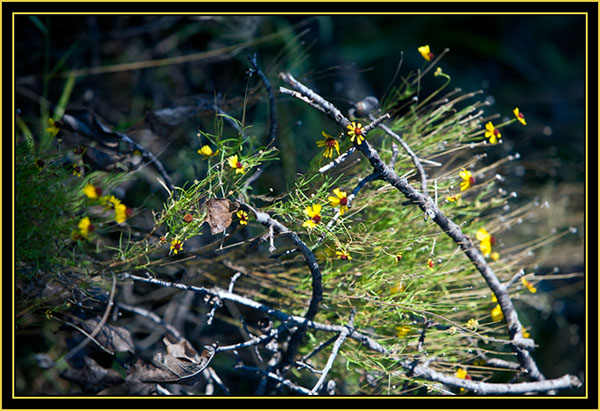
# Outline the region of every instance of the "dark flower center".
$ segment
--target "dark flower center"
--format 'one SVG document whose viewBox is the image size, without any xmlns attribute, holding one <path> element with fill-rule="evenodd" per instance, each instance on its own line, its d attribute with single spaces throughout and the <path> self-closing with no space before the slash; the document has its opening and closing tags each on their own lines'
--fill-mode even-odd
<svg viewBox="0 0 600 411">
<path fill-rule="evenodd" d="M 89 232 L 93 232 L 95 230 L 95 226 L 93 224 L 89 224 L 88 228 L 87 228 Z"/>
<path fill-rule="evenodd" d="M 341 254 L 343 255 L 340 255 L 340 259 L 343 260 L 347 260 L 348 258 L 349 257 L 345 254 Z"/>
<path fill-rule="evenodd" d="M 312 218 L 313 221 L 318 224 L 321 220 L 321 216 L 317 214 L 318 215 L 314 215 Z"/>
<path fill-rule="evenodd" d="M 521 112 L 520 114 L 519 112 L 518 117 L 523 119 L 524 117 L 524 116 Z"/>
<path fill-rule="evenodd" d="M 362 129 L 358 127 L 354 129 L 354 131 L 356 135 L 361 135 L 362 133 Z"/>
<path fill-rule="evenodd" d="M 475 179 L 472 175 L 469 179 L 469 183 L 470 185 L 474 185 L 475 183 Z"/>
<path fill-rule="evenodd" d="M 340 201 L 340 205 L 345 206 L 346 206 L 348 201 L 347 197 L 343 197 L 345 198 L 341 198 Z"/>
<path fill-rule="evenodd" d="M 500 134 L 499 130 L 495 128 L 493 132 L 495 136 L 498 136 Z"/>
<path fill-rule="evenodd" d="M 235 166 L 237 167 L 235 168 L 241 169 L 242 167 L 242 163 L 238 161 Z"/>
<path fill-rule="evenodd" d="M 100 197 L 102 194 L 102 189 L 99 187 L 95 187 L 95 192 L 98 197 Z"/>
<path fill-rule="evenodd" d="M 327 146 L 331 148 L 335 147 L 336 141 L 335 139 L 331 138 L 327 138 L 326 143 Z"/>
<path fill-rule="evenodd" d="M 491 236 L 490 239 L 490 244 L 493 245 L 495 244 L 496 240 L 497 239 L 493 236 Z"/>
<path fill-rule="evenodd" d="M 180 250 L 181 244 L 177 242 L 177 243 L 174 244 L 174 249 L 179 250 Z"/>
</svg>

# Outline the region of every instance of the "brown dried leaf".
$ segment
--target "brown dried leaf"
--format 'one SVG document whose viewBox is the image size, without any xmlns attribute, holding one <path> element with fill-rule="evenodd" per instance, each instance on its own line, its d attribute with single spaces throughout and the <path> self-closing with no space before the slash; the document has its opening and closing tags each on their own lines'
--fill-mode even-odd
<svg viewBox="0 0 600 411">
<path fill-rule="evenodd" d="M 96 393 L 110 387 L 118 385 L 124 382 L 123 378 L 114 370 L 101 367 L 96 361 L 91 358 L 86 356 L 84 359 L 85 363 L 84 367 L 80 369 L 70 368 L 67 369 L 61 373 L 61 377 L 77 384 L 83 389 L 85 393 Z"/>
<path fill-rule="evenodd" d="M 104 325 L 95 337 L 98 342 L 106 348 L 115 352 L 123 352 L 128 351 L 134 354 L 134 344 L 131 335 L 127 329 L 120 327 L 104 324 Z M 97 326 L 100 320 L 94 319 L 88 319 L 83 324 L 83 328 L 90 334 Z"/>
<path fill-rule="evenodd" d="M 206 215 L 205 220 L 209 225 L 213 235 L 223 232 L 229 227 L 232 221 L 232 214 L 239 209 L 237 203 L 232 203 L 227 199 L 212 198 L 207 200 L 206 205 Z"/>
<path fill-rule="evenodd" d="M 213 358 L 214 354 L 214 348 L 210 346 L 205 346 L 201 354 L 194 349 L 186 339 L 176 340 L 172 337 L 168 336 L 162 339 L 166 346 L 166 354 L 161 353 L 157 353 L 154 357 L 152 361 L 154 365 L 138 363 L 133 367 L 128 378 L 128 385 L 135 382 L 148 383 L 173 383 L 187 385 L 193 385 L 197 383 L 202 376 L 202 372 Z"/>
</svg>

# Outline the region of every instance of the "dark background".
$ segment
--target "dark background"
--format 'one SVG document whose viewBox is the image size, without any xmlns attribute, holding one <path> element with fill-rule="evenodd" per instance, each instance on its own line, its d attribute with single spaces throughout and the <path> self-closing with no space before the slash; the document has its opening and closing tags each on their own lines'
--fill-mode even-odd
<svg viewBox="0 0 600 411">
<path fill-rule="evenodd" d="M 489 156 L 489 161 L 518 152 L 522 160 L 501 171 L 507 177 L 506 186 L 518 192 L 520 201 L 547 200 L 559 215 L 555 221 L 535 220 L 525 229 L 545 235 L 553 228 L 577 227 L 578 233 L 560 241 L 535 274 L 568 273 L 584 272 L 583 237 L 584 230 L 586 21 L 584 15 L 491 15 L 293 16 L 232 17 L 165 16 L 37 16 L 48 30 L 45 36 L 28 16 L 15 17 L 15 104 L 34 132 L 39 130 L 39 102 L 44 93 L 42 75 L 69 52 L 69 57 L 48 84 L 47 99 L 55 105 L 66 81 L 59 74 L 67 70 L 166 58 L 226 47 L 297 25 L 294 34 L 309 30 L 296 41 L 291 33 L 285 41 L 271 42 L 208 60 L 78 77 L 68 107 L 86 107 L 101 116 L 110 126 L 129 131 L 148 130 L 147 112 L 179 105 L 182 99 L 200 95 L 210 99 L 216 92 L 228 100 L 243 96 L 246 88 L 247 53 L 257 51 L 259 63 L 277 89 L 277 71 L 290 71 L 344 109 L 367 95 L 381 96 L 389 86 L 404 51 L 400 75 L 423 68 L 423 60 L 416 48 L 427 43 L 437 56 L 445 47 L 451 50 L 438 65 L 453 78 L 451 87 L 460 87 L 465 91 L 484 90 L 483 97 L 492 103 L 488 110 L 510 119 L 515 105 L 526 115 L 527 127 L 513 126 L 504 133 L 504 144 Z M 569 287 L 570 292 L 557 295 L 546 315 L 528 306 L 517 306 L 524 316 L 531 316 L 539 327 L 533 335 L 540 347 L 534 354 L 544 374 L 550 379 L 570 372 L 584 379 L 585 308 L 582 278 L 541 283 L 538 292 L 552 294 L 558 285 Z M 264 187 L 272 187 L 283 193 L 298 171 L 303 173 L 314 154 L 312 147 L 323 126 L 307 114 L 306 118 L 291 117 L 283 108 L 279 119 L 282 159 L 258 182 Z M 194 152 L 200 146 L 195 132 L 198 127 L 210 130 L 212 123 L 211 113 L 188 121 L 180 128 L 150 140 L 152 152 L 159 154 L 176 185 L 194 178 L 197 169 L 185 164 L 189 159 L 179 152 Z M 142 180 L 126 188 L 127 205 L 160 207 L 160 188 Z M 266 104 L 248 105 L 247 122 L 259 136 L 267 133 Z M 228 113 L 240 118 L 242 105 L 232 101 Z M 282 65 L 275 65 L 281 55 L 285 56 Z M 253 77 L 248 84 L 252 87 L 259 83 Z"/>
</svg>

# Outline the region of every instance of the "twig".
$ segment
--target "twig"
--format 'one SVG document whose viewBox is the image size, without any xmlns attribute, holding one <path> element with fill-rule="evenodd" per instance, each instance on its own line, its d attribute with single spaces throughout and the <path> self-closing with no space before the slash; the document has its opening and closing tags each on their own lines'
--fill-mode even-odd
<svg viewBox="0 0 600 411">
<path fill-rule="evenodd" d="M 207 367 L 207 369 L 211 379 L 216 383 L 216 385 L 220 387 L 223 392 L 227 395 L 231 395 L 230 391 L 229 390 L 224 384 L 220 378 L 216 373 L 212 367 Z"/>
<path fill-rule="evenodd" d="M 305 362 L 310 358 L 319 352 L 326 347 L 333 343 L 333 342 L 339 337 L 335 335 L 326 341 L 322 343 L 315 349 L 310 353 L 305 356 L 299 361 L 304 362 Z"/>
<path fill-rule="evenodd" d="M 292 390 L 305 395 L 310 395 L 310 390 L 295 384 L 289 380 L 283 378 L 272 372 L 268 372 L 255 367 L 243 365 L 236 366 L 234 367 L 244 371 L 260 374 L 279 382 Z"/>
<path fill-rule="evenodd" d="M 238 271 L 232 277 L 228 288 L 228 292 L 232 293 L 233 291 L 233 289 L 238 278 L 242 276 L 242 273 Z"/>
<path fill-rule="evenodd" d="M 166 322 L 156 314 L 151 311 L 138 307 L 133 306 L 123 303 L 117 303 L 117 308 L 125 310 L 134 313 L 150 320 L 157 324 L 164 326 L 171 334 L 179 340 L 183 338 L 180 332 L 174 327 Z"/>
<path fill-rule="evenodd" d="M 113 301 L 115 293 L 116 285 L 116 276 L 112 272 L 112 285 L 109 299 L 104 313 L 100 321 L 92 332 L 79 344 L 68 353 L 62 360 L 67 361 L 88 344 L 100 331 L 105 324 L 109 316 L 109 314 L 113 305 Z"/>
<path fill-rule="evenodd" d="M 277 130 L 277 118 L 275 102 L 271 85 L 268 79 L 258 66 L 256 59 L 256 53 L 247 56 L 252 67 L 253 71 L 257 73 L 263 82 L 264 86 L 267 91 L 269 101 L 270 123 L 270 129 L 269 140 L 267 144 L 267 148 L 275 142 Z"/>
<path fill-rule="evenodd" d="M 391 147 L 392 149 L 392 155 L 390 161 L 389 166 L 391 169 L 395 169 L 395 165 L 399 154 L 398 146 L 394 143 L 393 142 Z"/>
<path fill-rule="evenodd" d="M 419 174 L 421 182 L 421 189 L 423 194 L 427 195 L 427 176 L 423 167 L 420 160 L 410 147 L 400 135 L 394 132 L 388 127 L 384 123 L 380 127 L 389 135 L 398 141 L 404 150 L 410 157 L 413 163 Z M 369 117 L 372 121 L 374 117 L 371 113 Z M 395 167 L 389 167 L 393 169 Z M 426 213 L 426 219 L 428 214 Z"/>
<path fill-rule="evenodd" d="M 326 364 L 319 379 L 311 391 L 311 395 L 315 395 L 321 387 L 333 365 L 334 362 L 337 357 L 340 348 L 346 339 L 348 335 L 352 330 L 354 326 L 354 321 L 356 310 L 353 308 L 351 311 L 349 321 L 345 329 L 342 331 L 332 347 L 332 351 Z"/>
<path fill-rule="evenodd" d="M 323 173 L 335 167 L 346 160 L 356 149 L 356 147 L 352 146 L 345 152 L 339 156 L 334 160 L 319 169 L 319 173 Z"/>
<path fill-rule="evenodd" d="M 526 274 L 525 271 L 526 270 L 520 269 L 505 285 L 506 290 L 510 289 L 511 286 L 515 284 L 518 280 Z"/>
<path fill-rule="evenodd" d="M 556 379 L 531 382 L 515 383 L 489 383 L 478 381 L 463 379 L 438 372 L 426 367 L 417 365 L 414 369 L 414 377 L 435 381 L 455 387 L 464 388 L 472 391 L 476 394 L 485 395 L 524 394 L 534 392 L 545 392 L 563 389 L 578 387 L 582 385 L 581 381 L 576 377 L 568 374 Z"/>
<path fill-rule="evenodd" d="M 311 273 L 312 279 L 312 294 L 308 309 L 304 317 L 306 322 L 313 320 L 317 313 L 319 303 L 322 299 L 323 290 L 322 287 L 322 276 L 315 255 L 311 250 L 298 236 L 295 232 L 291 231 L 282 224 L 272 218 L 266 213 L 257 210 L 239 198 L 238 201 L 241 205 L 254 213 L 258 222 L 268 227 L 272 227 L 275 233 L 287 234 L 291 237 L 293 242 L 303 255 Z M 288 348 L 283 357 L 283 363 L 292 363 L 291 358 L 296 350 L 301 338 L 305 335 L 306 330 L 306 326 L 302 326 L 292 335 L 288 344 Z"/>
<path fill-rule="evenodd" d="M 52 316 L 52 318 L 62 323 L 72 327 L 76 329 L 83 334 L 93 342 L 101 349 L 110 355 L 114 355 L 115 353 L 102 345 L 101 343 L 84 330 L 78 326 L 68 321 L 60 319 L 54 316 Z"/>
<path fill-rule="evenodd" d="M 165 287 L 169 287 L 197 292 L 201 295 L 213 295 L 218 297 L 223 300 L 234 302 L 256 310 L 273 317 L 283 322 L 289 322 L 295 325 L 305 325 L 316 330 L 339 333 L 346 327 L 308 321 L 305 317 L 290 315 L 257 302 L 248 298 L 237 295 L 215 287 L 211 290 L 201 287 L 169 282 L 152 278 L 138 276 L 127 273 L 121 273 L 122 280 L 129 279 L 136 281 L 153 284 Z M 348 337 L 359 342 L 371 350 L 382 353 L 387 353 L 387 350 L 373 339 L 354 330 Z"/>
<path fill-rule="evenodd" d="M 535 381 L 545 380 L 527 349 L 523 348 L 521 331 L 522 327 L 516 311 L 505 286 L 501 282 L 469 238 L 464 235 L 458 225 L 453 222 L 434 204 L 432 199 L 425 193 L 421 193 L 413 188 L 404 177 L 400 177 L 382 161 L 377 151 L 365 140 L 358 147 L 373 167 L 375 172 L 379 173 L 382 179 L 400 191 L 411 202 L 416 204 L 425 212 L 430 212 L 434 222 L 450 237 L 458 244 L 484 278 L 490 289 L 495 293 L 507 323 L 510 339 L 516 343 L 511 345 L 520 363 L 527 371 L 531 379 Z M 341 127 L 345 129 L 350 123 L 335 106 L 296 80 L 289 74 L 282 73 L 279 77 L 300 92 L 303 102 L 307 98 L 311 101 L 310 106 L 317 106 L 318 110 L 326 114 Z"/>
</svg>

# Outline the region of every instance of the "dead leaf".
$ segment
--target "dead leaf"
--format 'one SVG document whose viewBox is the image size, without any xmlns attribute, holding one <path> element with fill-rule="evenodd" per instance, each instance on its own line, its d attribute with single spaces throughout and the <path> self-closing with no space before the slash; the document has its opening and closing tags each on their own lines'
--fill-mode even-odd
<svg viewBox="0 0 600 411">
<path fill-rule="evenodd" d="M 232 221 L 232 214 L 238 210 L 238 206 L 237 203 L 232 203 L 227 199 L 212 198 L 207 200 L 206 205 L 206 215 L 205 220 L 209 225 L 213 235 L 224 232 L 230 225 Z"/>
<path fill-rule="evenodd" d="M 78 385 L 83 389 L 85 393 L 96 393 L 110 387 L 118 385 L 124 382 L 123 378 L 114 370 L 101 367 L 96 361 L 87 356 L 84 358 L 85 364 L 82 369 L 69 368 L 60 374 L 61 377 Z"/>
<path fill-rule="evenodd" d="M 136 363 L 128 377 L 129 384 L 136 381 L 144 383 L 168 383 L 188 385 L 195 385 L 202 377 L 202 371 L 207 367 L 215 353 L 214 347 L 204 345 L 204 349 L 200 355 L 186 339 L 177 340 L 171 336 L 167 336 L 162 339 L 166 346 L 166 353 L 157 353 L 152 360 L 153 364 Z"/>
<path fill-rule="evenodd" d="M 128 330 L 124 328 L 110 325 L 104 324 L 99 333 L 94 337 L 101 345 L 110 350 L 116 352 L 123 352 L 127 351 L 134 353 L 135 350 L 132 338 Z M 99 321 L 96 319 L 88 319 L 83 324 L 83 328 L 89 333 L 93 332 Z"/>
</svg>

